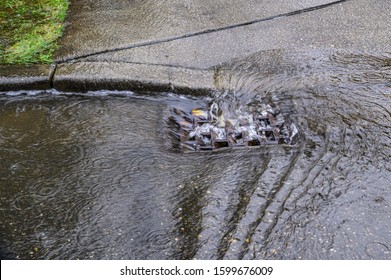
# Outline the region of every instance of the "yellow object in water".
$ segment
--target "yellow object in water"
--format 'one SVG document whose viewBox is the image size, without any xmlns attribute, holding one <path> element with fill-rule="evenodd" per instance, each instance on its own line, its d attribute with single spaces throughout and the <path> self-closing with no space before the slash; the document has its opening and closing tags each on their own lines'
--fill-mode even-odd
<svg viewBox="0 0 391 280">
<path fill-rule="evenodd" d="M 193 109 L 192 111 L 192 115 L 194 116 L 207 118 L 208 117 L 208 113 L 199 109 Z"/>
</svg>

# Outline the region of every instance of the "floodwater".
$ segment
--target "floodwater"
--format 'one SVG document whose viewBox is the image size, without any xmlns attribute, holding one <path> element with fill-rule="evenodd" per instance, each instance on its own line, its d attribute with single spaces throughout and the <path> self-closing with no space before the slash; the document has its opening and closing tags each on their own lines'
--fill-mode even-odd
<svg viewBox="0 0 391 280">
<path fill-rule="evenodd" d="M 390 56 L 335 51 L 292 53 L 277 50 L 261 53 L 217 67 L 216 82 L 222 89 L 205 98 L 165 93 L 97 92 L 78 94 L 51 92 L 9 92 L 0 95 L 0 250 L 1 258 L 36 259 L 391 259 L 391 60 Z M 255 148 L 226 149 L 215 151 L 182 153 L 174 149 L 167 120 L 171 108 L 189 109 L 203 106 L 212 100 L 217 101 L 226 112 L 256 104 L 277 104 L 284 115 L 294 122 L 300 132 L 300 139 L 295 146 L 274 145 Z"/>
</svg>

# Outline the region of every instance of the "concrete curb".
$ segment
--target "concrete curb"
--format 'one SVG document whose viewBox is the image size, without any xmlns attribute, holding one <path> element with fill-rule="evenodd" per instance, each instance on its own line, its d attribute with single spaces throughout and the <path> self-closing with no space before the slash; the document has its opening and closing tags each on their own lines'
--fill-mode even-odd
<svg viewBox="0 0 391 280">
<path fill-rule="evenodd" d="M 186 93 L 194 95 L 205 95 L 216 89 L 215 78 L 214 80 L 215 70 L 209 70 L 197 69 L 169 66 L 111 62 L 77 62 L 55 65 L 13 66 L 0 66 L 0 91 L 41 90 L 53 89 L 66 92 L 82 92 L 102 90 L 118 90 L 122 91 L 126 90 L 139 91 L 167 91 L 179 93 Z"/>
<path fill-rule="evenodd" d="M 77 62 L 58 65 L 53 80 L 53 86 L 56 90 L 82 92 L 98 90 L 148 90 L 159 91 L 186 92 L 192 94 L 205 94 L 215 89 L 214 78 L 214 70 L 193 69 L 178 67 L 158 65 L 150 65 L 127 63 L 103 62 Z"/>
<path fill-rule="evenodd" d="M 0 91 L 8 91 L 31 90 L 45 90 L 51 88 L 51 82 L 54 71 L 54 66 L 50 65 L 36 65 L 26 66 L 12 65 L 8 66 L 4 65 L 0 65 Z"/>
</svg>

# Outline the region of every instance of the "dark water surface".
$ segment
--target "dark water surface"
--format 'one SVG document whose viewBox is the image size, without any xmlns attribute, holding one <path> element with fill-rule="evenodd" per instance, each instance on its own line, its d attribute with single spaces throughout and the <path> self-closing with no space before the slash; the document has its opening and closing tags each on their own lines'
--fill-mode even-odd
<svg viewBox="0 0 391 280">
<path fill-rule="evenodd" d="M 232 111 L 259 103 L 276 103 L 300 130 L 300 141 L 295 147 L 275 146 L 207 152 L 179 153 L 172 149 L 166 120 L 171 107 L 187 109 L 205 105 L 209 99 L 163 93 L 99 92 L 84 95 L 34 92 L 0 94 L 0 252 L 2 258 L 39 259 L 334 259 L 391 259 L 391 56 L 344 52 L 304 53 L 288 53 L 281 51 L 269 51 L 218 67 L 216 81 L 222 89 L 213 95 L 223 109 Z"/>
</svg>

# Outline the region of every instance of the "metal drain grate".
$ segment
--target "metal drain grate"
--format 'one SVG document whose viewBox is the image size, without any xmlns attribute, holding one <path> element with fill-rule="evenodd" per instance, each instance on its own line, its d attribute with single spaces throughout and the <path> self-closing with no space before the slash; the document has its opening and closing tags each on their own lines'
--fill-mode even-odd
<svg viewBox="0 0 391 280">
<path fill-rule="evenodd" d="M 294 124 L 286 122 L 278 109 L 268 105 L 264 106 L 258 110 L 254 110 L 250 113 L 238 116 L 238 118 L 223 120 L 215 115 L 216 110 L 215 103 L 209 108 L 196 108 L 188 112 L 175 108 L 171 108 L 171 115 L 169 118 L 170 125 L 174 130 L 174 137 L 179 146 L 182 151 L 193 151 L 214 150 L 229 147 L 253 147 L 269 145 L 294 145 L 297 139 L 298 131 Z"/>
</svg>

